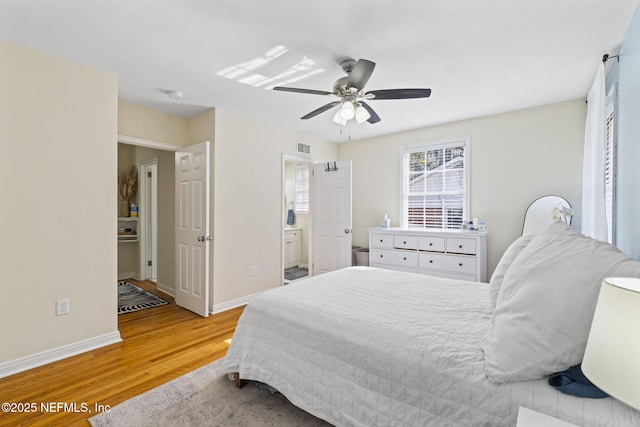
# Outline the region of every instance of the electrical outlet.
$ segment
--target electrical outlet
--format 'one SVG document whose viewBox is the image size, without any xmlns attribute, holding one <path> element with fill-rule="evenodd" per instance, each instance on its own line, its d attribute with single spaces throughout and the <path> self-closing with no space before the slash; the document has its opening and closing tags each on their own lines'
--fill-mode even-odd
<svg viewBox="0 0 640 427">
<path fill-rule="evenodd" d="M 70 310 L 70 304 L 68 299 L 63 299 L 61 300 L 57 300 L 56 303 L 56 315 L 58 316 L 68 314 Z"/>
<path fill-rule="evenodd" d="M 255 277 L 256 275 L 256 268 L 255 266 L 251 266 L 249 269 L 249 276 L 251 277 Z"/>
</svg>

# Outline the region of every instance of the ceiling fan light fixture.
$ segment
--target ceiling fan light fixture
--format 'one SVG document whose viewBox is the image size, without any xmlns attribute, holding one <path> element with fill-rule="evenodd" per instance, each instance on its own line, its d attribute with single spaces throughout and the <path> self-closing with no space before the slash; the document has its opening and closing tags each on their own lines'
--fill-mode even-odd
<svg viewBox="0 0 640 427">
<path fill-rule="evenodd" d="M 357 108 L 355 110 L 355 118 L 358 124 L 360 124 L 368 120 L 371 116 L 367 109 L 362 106 L 362 105 L 358 104 Z"/>
<path fill-rule="evenodd" d="M 344 102 L 339 111 L 340 116 L 345 120 L 349 120 L 354 118 L 355 116 L 355 108 L 352 101 L 348 101 Z"/>
<path fill-rule="evenodd" d="M 333 122 L 340 125 L 345 126 L 346 126 L 347 120 L 345 119 L 341 116 L 341 110 L 339 109 L 335 114 L 333 118 Z"/>
</svg>

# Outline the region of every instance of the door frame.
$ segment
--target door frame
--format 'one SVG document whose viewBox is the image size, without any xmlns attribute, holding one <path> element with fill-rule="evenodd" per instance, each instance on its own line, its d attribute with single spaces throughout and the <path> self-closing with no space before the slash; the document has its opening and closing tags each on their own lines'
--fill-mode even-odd
<svg viewBox="0 0 640 427">
<path fill-rule="evenodd" d="M 280 283 L 282 287 L 285 283 L 284 268 L 285 257 L 284 252 L 285 239 L 284 235 L 286 220 L 286 213 L 285 199 L 286 191 L 285 187 L 286 171 L 286 162 L 301 163 L 309 164 L 311 174 L 314 161 L 309 158 L 283 153 L 281 159 L 281 210 L 280 221 L 281 239 L 280 243 L 281 253 L 280 274 L 281 272 Z M 308 242 L 307 248 L 309 261 L 308 270 L 309 276 L 313 276 L 313 202 L 312 204 L 313 187 L 310 178 L 309 196 L 310 200 L 309 215 L 309 235 L 307 236 Z"/>
<path fill-rule="evenodd" d="M 184 147 L 178 145 L 146 139 L 122 134 L 118 134 L 117 143 L 143 147 L 159 150 L 167 151 L 171 152 L 175 152 L 179 150 Z M 143 239 L 142 232 L 140 232 L 139 244 Z M 170 294 L 169 289 L 162 289 L 163 292 Z M 140 269 L 138 273 L 139 275 L 143 274 L 144 270 Z M 143 252 L 139 252 L 141 256 Z M 175 230 L 175 224 L 174 227 Z"/>
<path fill-rule="evenodd" d="M 140 280 L 155 279 L 157 282 L 158 254 L 157 238 L 158 234 L 157 225 L 157 183 L 158 157 L 153 158 L 138 164 L 140 196 L 139 199 L 139 224 L 140 228 L 139 249 L 139 259 L 140 263 L 139 270 Z M 157 171 L 150 179 L 148 173 L 152 170 Z M 156 277 L 154 278 L 152 272 L 155 267 Z M 152 261 L 152 267 L 148 266 L 148 261 Z M 149 195 L 148 188 L 153 189 Z"/>
</svg>

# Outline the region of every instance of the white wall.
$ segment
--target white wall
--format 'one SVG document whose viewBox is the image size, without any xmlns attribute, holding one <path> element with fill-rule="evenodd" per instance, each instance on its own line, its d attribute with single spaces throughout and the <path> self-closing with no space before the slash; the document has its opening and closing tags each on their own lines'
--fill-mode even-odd
<svg viewBox="0 0 640 427">
<path fill-rule="evenodd" d="M 296 143 L 300 141 L 311 145 L 312 157 L 317 163 L 337 159 L 337 145 L 313 139 L 274 127 L 261 121 L 243 116 L 232 111 L 216 108 L 214 156 L 215 160 L 214 245 L 214 305 L 230 301 L 270 289 L 281 285 L 282 192 L 281 175 L 283 153 L 296 155 Z M 256 266 L 256 277 L 249 277 L 250 266 Z"/>
<path fill-rule="evenodd" d="M 615 218 L 616 236 L 616 244 L 622 251 L 636 259 L 640 259 L 640 214 L 640 198 L 637 193 L 640 186 L 640 174 L 638 170 L 638 161 L 640 157 L 640 122 L 639 118 L 640 106 L 640 58 L 640 7 L 638 7 L 622 42 L 620 49 L 618 100 L 617 127 L 617 169 Z"/>
<path fill-rule="evenodd" d="M 0 42 L 0 141 L 2 152 L 0 159 L 0 236 L 0 290 L 1 294 L 0 365 L 32 355 L 106 336 L 117 337 L 116 253 L 117 175 L 117 76 L 70 63 L 20 47 Z M 70 314 L 55 316 L 56 299 L 70 299 Z"/>
<path fill-rule="evenodd" d="M 488 239 L 488 272 L 491 273 L 507 246 L 520 235 L 524 211 L 530 202 L 541 195 L 556 194 L 567 198 L 576 210 L 577 229 L 579 230 L 581 195 L 582 152 L 586 111 L 585 99 L 572 101 L 414 130 L 397 134 L 340 144 L 338 150 L 340 160 L 353 160 L 353 229 L 355 245 L 368 246 L 367 228 L 379 225 L 385 213 L 390 215 L 393 226 L 398 226 L 400 215 L 400 148 L 405 146 L 466 136 L 470 137 L 471 205 L 470 217 L 477 217 L 486 222 L 490 232 Z"/>
</svg>

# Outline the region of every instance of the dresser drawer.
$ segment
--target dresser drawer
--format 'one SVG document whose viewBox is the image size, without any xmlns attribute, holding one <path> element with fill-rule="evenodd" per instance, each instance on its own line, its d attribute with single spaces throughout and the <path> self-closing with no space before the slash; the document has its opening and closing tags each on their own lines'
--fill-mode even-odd
<svg viewBox="0 0 640 427">
<path fill-rule="evenodd" d="M 441 237 L 425 236 L 427 237 L 419 237 L 419 242 L 418 249 L 422 251 L 441 252 L 445 252 L 445 238 Z"/>
<path fill-rule="evenodd" d="M 393 266 L 409 268 L 415 269 L 417 266 L 417 253 L 415 252 L 396 250 L 376 249 L 372 249 L 370 253 L 371 259 L 371 264 L 383 264 Z"/>
<path fill-rule="evenodd" d="M 446 251 L 450 253 L 471 254 L 476 254 L 476 243 L 475 239 L 461 238 L 446 238 Z"/>
<path fill-rule="evenodd" d="M 440 254 L 421 253 L 419 256 L 419 268 L 424 269 L 433 269 L 465 274 L 475 274 L 476 270 L 476 259 L 474 257 Z"/>
<path fill-rule="evenodd" d="M 393 248 L 393 235 L 389 234 L 371 233 L 371 247 L 389 248 Z"/>
<path fill-rule="evenodd" d="M 404 235 L 394 235 L 394 247 L 401 249 L 407 249 L 418 250 L 418 236 Z"/>
<path fill-rule="evenodd" d="M 289 242 L 293 241 L 298 240 L 301 238 L 301 231 L 299 230 L 285 230 L 284 234 L 284 238 L 285 242 Z"/>
</svg>

